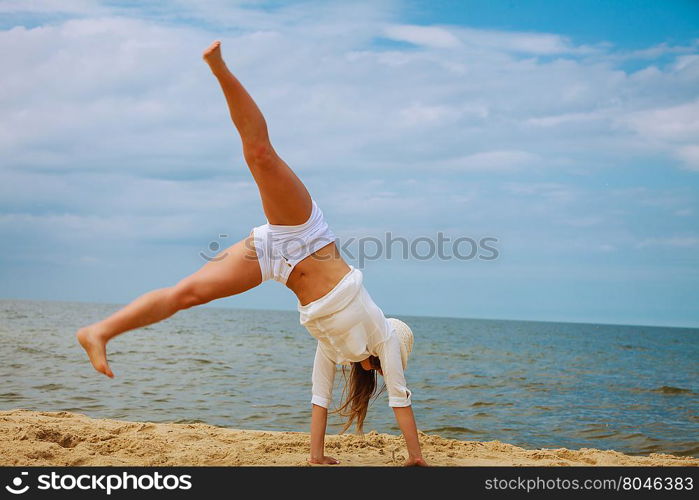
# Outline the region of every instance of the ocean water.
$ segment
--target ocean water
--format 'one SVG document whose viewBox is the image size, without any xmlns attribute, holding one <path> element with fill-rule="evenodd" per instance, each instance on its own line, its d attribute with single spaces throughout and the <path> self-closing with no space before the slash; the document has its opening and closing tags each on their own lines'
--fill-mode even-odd
<svg viewBox="0 0 699 500">
<path fill-rule="evenodd" d="M 699 456 L 699 329 L 416 317 L 401 316 L 414 329 L 416 340 L 406 377 L 413 394 L 413 406 L 420 430 L 462 440 L 498 440 L 529 448 L 552 447 L 612 449 L 631 454 L 658 452 Z M 197 422 L 242 429 L 308 431 L 310 420 L 310 381 L 315 341 L 299 323 L 297 312 L 225 309 L 208 307 L 190 309 L 156 325 L 121 335 L 109 343 L 108 356 L 116 378 L 111 380 L 94 371 L 74 336 L 77 328 L 102 318 L 119 308 L 115 305 L 14 300 L 0 300 L 0 410 L 23 408 L 46 411 L 73 411 L 94 417 L 160 422 Z M 384 392 L 370 408 L 364 430 L 399 433 Z M 330 415 L 328 433 L 339 431 L 340 418 Z M 341 395 L 342 375 L 336 376 L 335 404 Z"/>
</svg>

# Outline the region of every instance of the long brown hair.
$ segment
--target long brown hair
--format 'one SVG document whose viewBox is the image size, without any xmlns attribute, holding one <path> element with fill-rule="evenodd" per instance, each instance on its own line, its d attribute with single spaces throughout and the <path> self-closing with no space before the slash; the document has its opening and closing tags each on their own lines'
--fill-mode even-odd
<svg viewBox="0 0 699 500">
<path fill-rule="evenodd" d="M 345 366 L 343 366 L 343 374 L 345 381 L 342 398 L 343 400 L 338 409 L 333 412 L 348 418 L 340 434 L 344 433 L 355 421 L 358 434 L 363 434 L 363 425 L 371 399 L 377 397 L 386 388 L 385 384 L 377 392 L 377 370 L 380 369 L 380 359 L 374 356 L 370 356 L 370 362 L 373 369 L 367 371 L 361 366 L 361 362 L 352 362 L 351 371 L 348 379 Z"/>
</svg>

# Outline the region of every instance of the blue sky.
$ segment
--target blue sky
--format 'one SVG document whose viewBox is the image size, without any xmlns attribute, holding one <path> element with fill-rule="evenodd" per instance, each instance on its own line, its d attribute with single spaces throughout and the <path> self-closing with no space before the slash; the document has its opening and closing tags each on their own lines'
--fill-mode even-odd
<svg viewBox="0 0 699 500">
<path fill-rule="evenodd" d="M 341 2 L 106 2 L 0 1 L 0 57 L 5 70 L 0 83 L 0 297 L 125 303 L 150 289 L 171 285 L 203 264 L 199 253 L 221 234 L 228 245 L 265 220 L 217 87 L 199 56 L 211 39 L 222 39 L 226 58 L 266 113 L 275 147 L 305 181 L 341 240 L 391 234 L 413 241 L 421 237 L 496 237 L 498 260 L 380 259 L 364 263 L 365 283 L 386 314 L 400 314 L 688 326 L 699 326 L 699 15 L 699 2 L 399 1 Z M 246 294 L 215 302 L 215 306 L 295 309 L 293 293 L 276 283 L 268 283 Z"/>
<path fill-rule="evenodd" d="M 571 38 L 578 43 L 597 43 L 601 41 L 608 41 L 618 48 L 644 48 L 661 42 L 680 43 L 696 38 L 699 7 L 694 0 L 672 0 L 668 2 L 643 0 L 582 0 L 563 2 L 548 0 L 496 0 L 492 1 L 470 0 L 435 0 L 431 2 L 406 2 L 405 17 L 406 21 L 417 24 L 448 24 L 465 25 L 486 29 L 550 32 L 560 33 Z"/>
</svg>

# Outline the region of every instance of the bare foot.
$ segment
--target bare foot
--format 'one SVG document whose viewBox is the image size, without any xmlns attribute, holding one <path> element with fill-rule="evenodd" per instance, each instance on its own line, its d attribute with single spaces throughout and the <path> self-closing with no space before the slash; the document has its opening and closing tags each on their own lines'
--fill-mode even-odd
<svg viewBox="0 0 699 500">
<path fill-rule="evenodd" d="M 222 43 L 218 40 L 216 40 L 208 47 L 204 51 L 202 55 L 203 59 L 208 63 L 212 70 L 215 70 L 225 66 L 222 56 L 220 47 Z"/>
<path fill-rule="evenodd" d="M 106 342 L 95 330 L 90 327 L 84 327 L 77 331 L 76 336 L 78 341 L 85 350 L 93 366 L 98 372 L 102 373 L 111 378 L 115 376 L 109 367 L 106 355 Z"/>
<path fill-rule="evenodd" d="M 307 459 L 307 463 L 311 464 L 335 465 L 340 463 L 340 461 L 332 457 L 328 456 L 324 456 L 323 458 L 319 459 L 315 459 L 311 458 Z"/>
</svg>

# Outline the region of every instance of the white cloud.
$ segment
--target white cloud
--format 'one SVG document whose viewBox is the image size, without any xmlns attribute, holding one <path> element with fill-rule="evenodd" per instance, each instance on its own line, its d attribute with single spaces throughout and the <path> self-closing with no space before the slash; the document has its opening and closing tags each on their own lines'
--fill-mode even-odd
<svg viewBox="0 0 699 500">
<path fill-rule="evenodd" d="M 670 54 L 681 54 L 696 51 L 699 46 L 699 39 L 695 39 L 690 45 L 671 45 L 666 42 L 663 42 L 647 48 L 634 50 L 626 52 L 622 52 L 616 56 L 620 59 L 653 59 Z"/>
<path fill-rule="evenodd" d="M 502 186 L 503 190 L 516 195 L 540 198 L 567 203 L 577 199 L 578 195 L 573 187 L 565 184 L 552 182 L 509 182 Z"/>
<path fill-rule="evenodd" d="M 690 170 L 699 171 L 699 144 L 692 144 L 684 146 L 678 148 L 675 153 L 678 158 L 683 161 L 686 167 Z M 697 140 L 699 141 L 699 137 Z"/>
<path fill-rule="evenodd" d="M 469 155 L 448 160 L 445 165 L 451 168 L 467 171 L 473 171 L 480 170 L 490 172 L 510 172 L 528 166 L 535 165 L 539 158 L 537 155 L 525 151 L 511 150 L 497 150 L 480 152 Z"/>
<path fill-rule="evenodd" d="M 570 159 L 581 153 L 640 155 L 651 148 L 686 157 L 692 150 L 671 150 L 663 143 L 644 140 L 648 135 L 657 135 L 657 117 L 644 115 L 652 106 L 648 95 L 659 94 L 658 102 L 686 101 L 691 84 L 699 82 L 689 60 L 636 79 L 610 66 L 606 49 L 580 46 L 557 34 L 509 32 L 450 27 L 391 24 L 390 8 L 370 2 L 353 7 L 348 17 L 337 18 L 338 5 L 304 11 L 299 5 L 272 11 L 236 6 L 219 11 L 232 24 L 224 36 L 224 54 L 266 113 L 275 145 L 302 172 L 352 168 L 430 169 L 438 164 L 471 170 L 516 170 L 536 159 L 538 167 L 580 168 Z M 0 32 L 0 47 L 6 47 L 8 72 L 0 82 L 0 143 L 9 164 L 37 169 L 67 170 L 122 169 L 136 175 L 182 177 L 225 173 L 232 162 L 240 163 L 240 151 L 215 83 L 199 59 L 201 48 L 218 35 L 194 26 L 158 22 L 152 12 L 140 19 L 124 16 L 134 10 L 119 8 L 120 16 L 87 17 L 30 29 L 17 28 Z M 371 46 L 372 39 L 386 32 L 423 44 L 421 51 L 386 50 Z M 215 22 L 219 4 L 182 4 L 180 15 Z M 586 59 L 522 59 L 514 53 L 533 55 L 586 55 Z M 625 137 L 621 126 L 634 130 L 644 139 L 635 143 Z"/>
<path fill-rule="evenodd" d="M 693 69 L 696 71 L 699 67 L 699 55 L 695 54 L 691 54 L 689 55 L 685 55 L 678 57 L 672 67 L 673 70 L 678 72 L 683 71 L 689 69 Z M 695 50 L 699 49 L 699 47 L 694 47 Z"/>
<path fill-rule="evenodd" d="M 94 14 L 108 10 L 100 8 L 99 3 L 93 0 L 65 0 L 58 2 L 51 0 L 4 0 L 0 4 L 0 12 L 8 13 L 39 14 L 56 14 L 54 13 L 81 15 Z"/>
<path fill-rule="evenodd" d="M 460 116 L 460 112 L 456 109 L 452 107 L 443 105 L 426 105 L 419 103 L 414 103 L 400 111 L 402 123 L 408 126 L 429 124 L 442 123 L 446 120 L 452 121 Z"/>
<path fill-rule="evenodd" d="M 633 130 L 645 141 L 646 145 L 662 151 L 668 152 L 683 163 L 684 167 L 690 170 L 699 171 L 699 98 L 679 105 L 664 107 L 658 107 L 640 111 L 628 113 L 625 117 L 620 118 L 619 122 L 627 126 Z"/>
<path fill-rule="evenodd" d="M 545 116 L 525 119 L 525 124 L 537 127 L 554 127 L 563 124 L 585 122 L 600 120 L 607 118 L 606 113 L 599 111 L 594 111 L 592 112 L 565 113 L 557 115 Z"/>
<path fill-rule="evenodd" d="M 679 217 L 686 217 L 690 216 L 694 214 L 693 210 L 689 208 L 682 208 L 684 209 L 679 209 L 673 212 L 675 213 L 673 214 Z"/>
<path fill-rule="evenodd" d="M 434 26 L 396 25 L 389 25 L 384 30 L 384 35 L 392 40 L 408 42 L 417 45 L 433 48 L 452 48 L 459 47 L 461 43 L 458 38 L 445 28 Z"/>
<path fill-rule="evenodd" d="M 463 28 L 458 32 L 463 43 L 472 47 L 477 47 L 500 51 L 531 54 L 548 55 L 571 53 L 588 53 L 594 50 L 588 46 L 575 46 L 571 44 L 568 38 L 557 34 L 526 32 L 517 32 L 493 30 L 469 29 Z"/>
<path fill-rule="evenodd" d="M 570 226 L 584 228 L 594 226 L 600 224 L 605 220 L 603 218 L 597 215 L 587 215 L 589 216 L 584 216 L 568 219 L 567 222 Z"/>
<path fill-rule="evenodd" d="M 626 117 L 627 124 L 634 130 L 648 140 L 658 141 L 679 142 L 699 139 L 699 99 L 682 104 L 668 107 L 661 107 L 629 113 Z"/>
<path fill-rule="evenodd" d="M 699 248 L 699 237 L 691 235 L 687 236 L 671 236 L 660 238 L 648 238 L 637 243 L 637 248 L 656 247 L 681 248 Z"/>
<path fill-rule="evenodd" d="M 429 48 L 446 49 L 465 48 L 469 50 L 475 49 L 502 52 L 544 55 L 567 54 L 588 54 L 598 52 L 602 49 L 581 45 L 573 45 L 567 37 L 556 34 L 546 33 L 508 31 L 457 27 L 429 26 L 403 25 L 389 25 L 384 28 L 384 37 L 394 40 L 406 42 Z"/>
<path fill-rule="evenodd" d="M 495 31 L 449 26 L 401 25 L 389 3 L 318 4 L 313 10 L 302 4 L 271 9 L 205 2 L 156 3 L 113 8 L 97 3 L 32 3 L 25 10 L 53 8 L 78 17 L 29 28 L 0 30 L 0 50 L 6 70 L 0 82 L 0 150 L 0 198 L 14 228 L 66 229 L 100 237 L 100 228 L 111 224 L 123 238 L 148 238 L 151 226 L 165 239 L 184 233 L 211 234 L 227 223 L 241 231 L 260 220 L 259 204 L 216 82 L 200 59 L 200 50 L 214 38 L 223 38 L 226 59 L 265 112 L 275 146 L 322 200 L 336 227 L 379 228 L 390 224 L 405 229 L 445 226 L 505 230 L 520 225 L 545 231 L 592 231 L 611 223 L 620 240 L 602 244 L 619 249 L 627 245 L 623 213 L 632 202 L 655 214 L 694 208 L 691 191 L 664 205 L 643 205 L 640 201 L 664 199 L 655 187 L 607 200 L 584 193 L 575 183 L 602 182 L 606 171 L 649 157 L 682 161 L 687 169 L 697 169 L 699 63 L 695 48 L 660 47 L 633 57 L 650 59 L 647 67 L 629 74 L 614 65 L 621 58 L 610 45 L 582 46 L 559 34 Z M 414 44 L 421 50 L 402 50 L 374 42 L 381 36 Z M 654 237 L 662 229 L 650 221 L 642 236 Z M 654 53 L 671 59 L 664 65 L 652 59 Z M 5 10 L 21 9 L 16 1 Z M 527 222 L 513 222 L 513 213 Z"/>
</svg>

